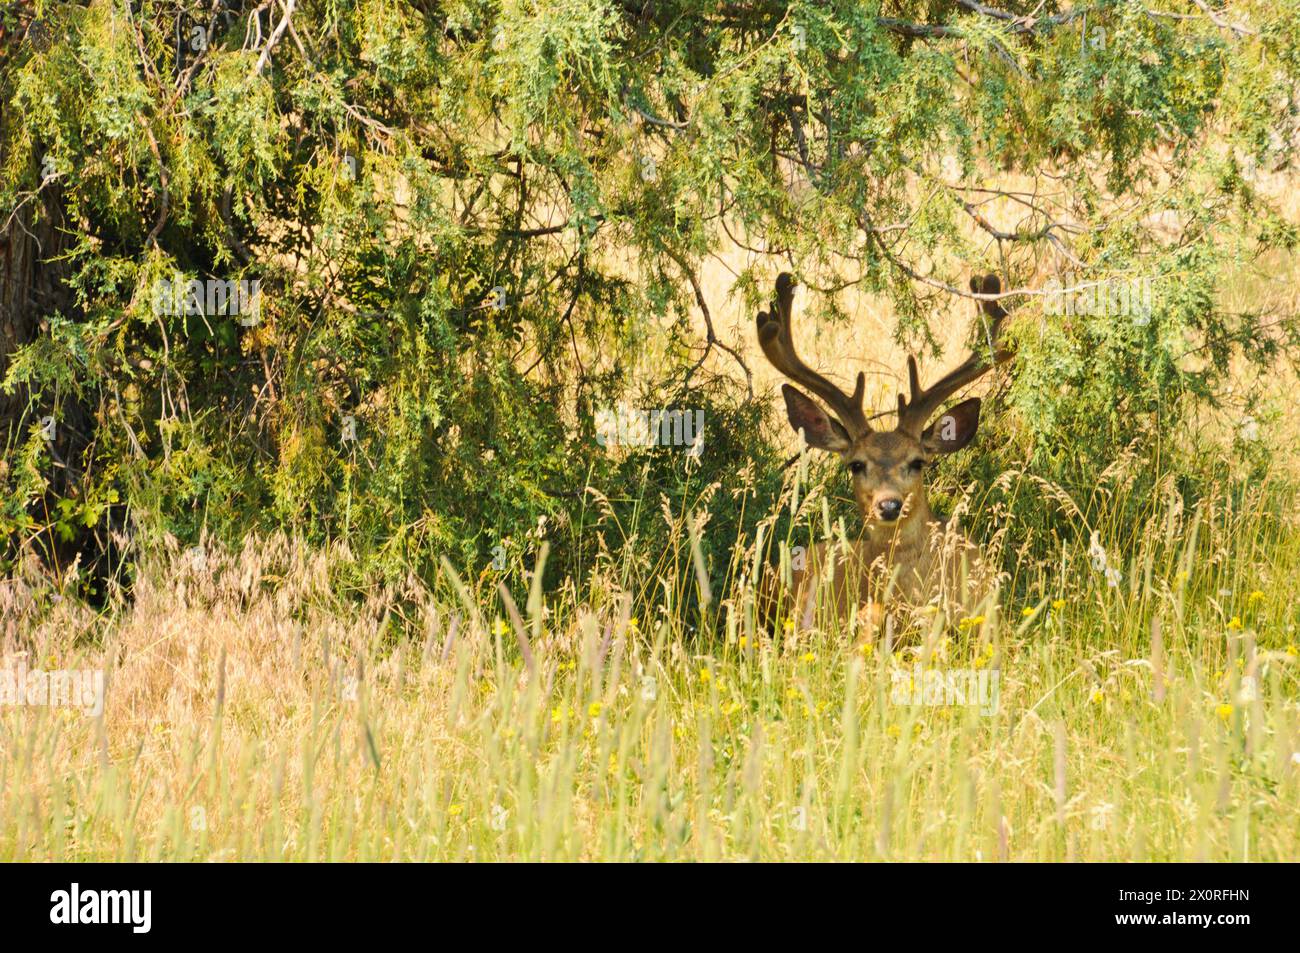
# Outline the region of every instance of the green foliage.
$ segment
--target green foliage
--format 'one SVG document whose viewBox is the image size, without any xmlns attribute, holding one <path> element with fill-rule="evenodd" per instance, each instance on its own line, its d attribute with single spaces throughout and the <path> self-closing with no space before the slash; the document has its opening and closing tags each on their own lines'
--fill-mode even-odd
<svg viewBox="0 0 1300 953">
<path fill-rule="evenodd" d="M 1220 311 L 1217 286 L 1265 250 L 1294 247 L 1296 228 L 1252 190 L 1240 164 L 1289 162 L 1300 43 L 1296 2 L 1236 5 L 1216 21 L 1191 4 L 1010 5 L 1014 17 L 959 3 L 616 3 L 597 0 L 299 3 L 286 24 L 282 6 L 43 3 L 55 40 L 7 54 L 0 86 L 0 211 L 36 226 L 60 209 L 67 224 L 68 307 L 40 310 L 32 340 L 7 359 L 3 388 L 25 407 L 9 424 L 1 518 L 9 538 L 54 551 L 56 535 L 92 561 L 112 530 L 189 540 L 281 527 L 315 540 L 347 537 L 366 571 L 393 577 L 447 557 L 476 577 L 503 539 L 513 565 L 526 566 L 539 524 L 582 526 L 589 484 L 652 555 L 660 494 L 672 514 L 752 473 L 748 490 L 714 513 L 715 540 L 730 540 L 776 496 L 778 453 L 759 426 L 762 407 L 715 372 L 733 359 L 689 321 L 701 260 L 736 243 L 768 253 L 737 281 L 748 307 L 761 301 L 776 270 L 792 267 L 808 287 L 883 293 L 895 305 L 903 340 L 931 343 L 926 317 L 974 271 L 997 269 L 1015 289 L 1146 279 L 1155 291 L 1149 321 L 1108 313 L 1038 318 L 1042 296 L 1020 295 L 1019 357 L 1001 425 L 1011 439 L 972 472 L 1023 462 L 1068 486 L 1087 486 L 1127 448 L 1179 458 L 1170 436 L 1219 393 L 1234 356 L 1263 365 L 1295 347 L 1291 323 Z M 596 414 L 628 396 L 635 381 L 645 406 L 705 409 L 707 446 L 698 462 L 670 450 L 605 453 L 594 440 Z M 154 313 L 154 283 L 174 278 L 260 281 L 260 318 Z M 612 538 L 559 533 L 552 571 L 579 573 Z M 979 206 L 994 191 L 1024 207 L 1014 234 L 992 229 Z M 34 424 L 48 413 L 66 425 L 49 445 Z"/>
</svg>

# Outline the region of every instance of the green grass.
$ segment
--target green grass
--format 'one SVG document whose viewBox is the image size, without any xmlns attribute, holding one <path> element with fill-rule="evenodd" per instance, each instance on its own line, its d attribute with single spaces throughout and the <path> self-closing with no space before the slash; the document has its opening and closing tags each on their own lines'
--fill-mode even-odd
<svg viewBox="0 0 1300 953">
<path fill-rule="evenodd" d="M 30 651 L 29 667 L 106 668 L 111 679 L 104 719 L 47 707 L 0 707 L 0 860 L 736 860 L 1288 860 L 1300 855 L 1300 719 L 1293 587 L 1300 576 L 1300 542 L 1271 504 L 1210 501 L 1188 513 L 1160 498 L 1122 556 L 1123 582 L 1113 588 L 1089 563 L 1087 533 L 1040 558 L 1015 561 L 1000 611 L 862 649 L 846 631 L 792 632 L 774 640 L 752 629 L 748 581 L 740 571 L 710 606 L 706 639 L 695 607 L 690 538 L 677 539 L 676 575 L 615 583 L 630 570 L 611 557 L 582 584 L 531 592 L 516 616 L 502 604 L 492 572 L 462 582 L 445 571 L 430 590 L 417 580 L 345 601 L 332 590 L 332 569 L 349 558 L 343 549 L 314 553 L 287 539 L 250 540 L 242 552 L 211 554 L 201 570 L 180 559 L 147 563 L 131 605 L 98 617 L 67 599 L 21 615 L 9 598 L 6 652 Z M 919 663 L 931 669 L 998 671 L 998 711 L 895 703 L 892 673 Z"/>
</svg>

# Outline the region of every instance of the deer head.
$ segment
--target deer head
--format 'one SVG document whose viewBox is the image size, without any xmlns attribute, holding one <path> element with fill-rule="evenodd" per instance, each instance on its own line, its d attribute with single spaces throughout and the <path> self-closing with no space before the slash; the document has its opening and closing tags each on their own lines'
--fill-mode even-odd
<svg viewBox="0 0 1300 953">
<path fill-rule="evenodd" d="M 771 312 L 759 312 L 756 331 L 764 354 L 778 371 L 819 398 L 830 412 L 791 384 L 782 385 L 790 425 L 813 447 L 839 454 L 850 475 L 855 501 L 869 529 L 888 532 L 931 520 L 924 484 L 924 471 L 937 456 L 961 450 L 974 436 L 979 423 L 980 399 L 964 400 L 936 417 L 944 401 L 1011 354 L 998 345 L 998 331 L 1007 312 L 994 300 L 980 302 L 989 320 L 988 337 L 993 352 L 991 360 L 974 351 L 961 364 L 928 388 L 921 388 L 915 357 L 908 356 L 909 398 L 899 394 L 897 422 L 893 430 L 872 428 L 862 409 L 866 378 L 860 371 L 850 395 L 807 366 L 799 357 L 793 343 L 791 317 L 794 282 L 788 273 L 778 275 Z M 998 294 L 1002 286 L 995 275 L 971 278 L 971 290 L 981 294 Z"/>
</svg>

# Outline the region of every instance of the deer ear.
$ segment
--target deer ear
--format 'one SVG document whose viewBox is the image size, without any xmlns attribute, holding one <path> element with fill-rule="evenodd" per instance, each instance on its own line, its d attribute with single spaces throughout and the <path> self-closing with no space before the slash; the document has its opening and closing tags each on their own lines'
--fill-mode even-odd
<svg viewBox="0 0 1300 953">
<path fill-rule="evenodd" d="M 783 384 L 782 389 L 786 404 L 789 422 L 796 432 L 802 430 L 809 447 L 835 452 L 842 452 L 848 449 L 851 443 L 847 430 L 836 420 L 827 415 L 818 404 L 789 384 Z"/>
<path fill-rule="evenodd" d="M 963 448 L 972 440 L 978 428 L 980 407 L 980 398 L 970 398 L 945 411 L 923 431 L 921 441 L 926 452 L 932 454 L 945 454 L 954 452 Z"/>
</svg>

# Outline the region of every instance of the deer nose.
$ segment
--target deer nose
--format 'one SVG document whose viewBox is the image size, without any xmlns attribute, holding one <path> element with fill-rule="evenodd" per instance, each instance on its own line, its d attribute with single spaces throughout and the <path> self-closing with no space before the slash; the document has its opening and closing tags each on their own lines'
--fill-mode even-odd
<svg viewBox="0 0 1300 953">
<path fill-rule="evenodd" d="M 892 498 L 879 501 L 876 505 L 879 516 L 886 521 L 893 521 L 897 519 L 900 514 L 902 507 L 902 502 L 900 499 Z"/>
</svg>

